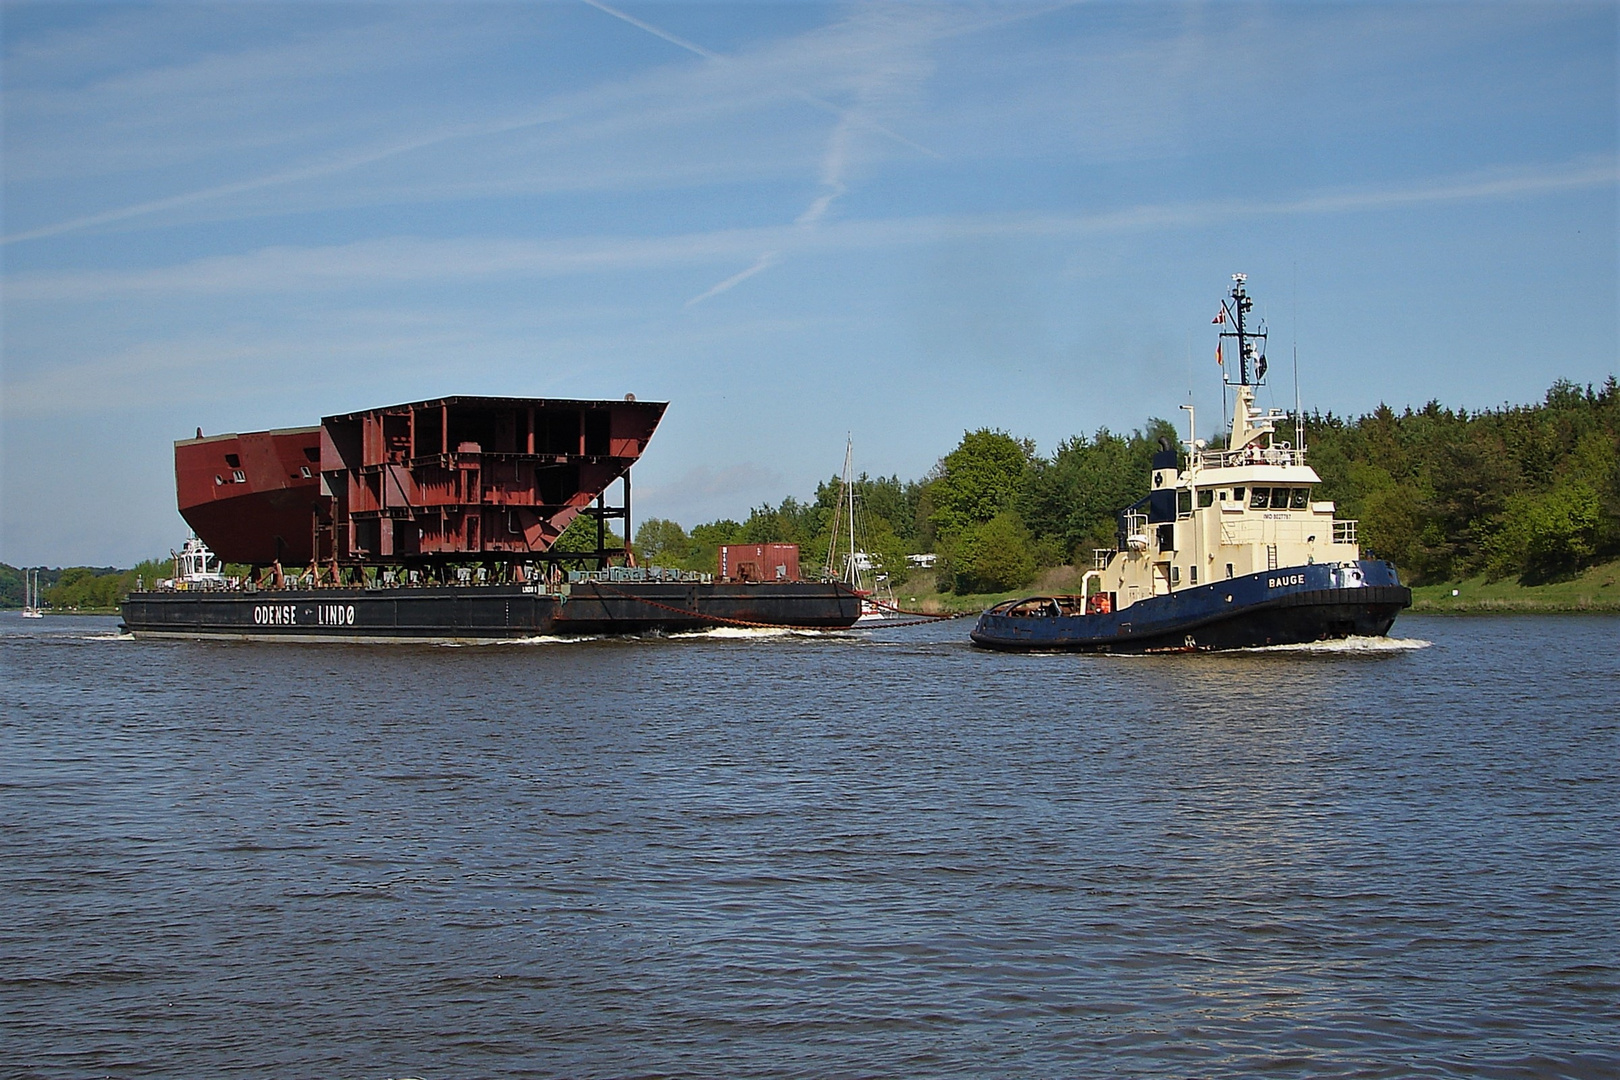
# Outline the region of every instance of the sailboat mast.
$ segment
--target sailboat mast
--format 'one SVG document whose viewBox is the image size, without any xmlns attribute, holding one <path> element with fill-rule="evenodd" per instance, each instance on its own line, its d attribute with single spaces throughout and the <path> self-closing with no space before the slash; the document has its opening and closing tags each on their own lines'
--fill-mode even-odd
<svg viewBox="0 0 1620 1080">
<path fill-rule="evenodd" d="M 850 568 L 839 566 L 837 549 L 842 537 L 845 508 L 848 501 L 851 519 L 850 532 L 853 537 L 853 501 L 850 495 L 851 485 L 850 473 L 852 458 L 852 437 L 846 442 L 846 456 L 842 473 L 840 491 L 834 505 L 834 515 L 829 535 L 829 546 L 823 572 L 825 577 L 832 580 L 843 580 Z"/>
<path fill-rule="evenodd" d="M 847 501 L 849 548 L 849 561 L 848 576 L 851 587 L 858 590 L 861 586 L 856 548 L 855 507 L 855 498 L 852 471 L 852 436 L 846 444 L 846 459 L 844 467 L 844 485 Z"/>
</svg>

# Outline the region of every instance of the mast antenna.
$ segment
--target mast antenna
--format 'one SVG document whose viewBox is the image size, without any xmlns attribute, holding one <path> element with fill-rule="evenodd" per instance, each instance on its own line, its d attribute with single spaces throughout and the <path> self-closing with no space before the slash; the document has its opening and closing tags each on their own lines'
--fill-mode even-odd
<svg viewBox="0 0 1620 1080">
<path fill-rule="evenodd" d="M 1223 329 L 1220 334 L 1221 339 L 1235 339 L 1238 353 L 1238 381 L 1234 384 L 1223 371 L 1223 385 L 1258 386 L 1263 382 L 1267 371 L 1266 346 L 1268 331 L 1263 317 L 1257 329 L 1250 329 L 1248 318 L 1252 312 L 1253 302 L 1245 290 L 1247 274 L 1233 273 L 1233 286 L 1228 300 L 1223 300 L 1221 314 L 1216 321 L 1225 324 L 1229 315 L 1231 329 Z"/>
<path fill-rule="evenodd" d="M 1303 463 L 1306 448 L 1304 442 L 1304 429 L 1299 380 L 1297 349 L 1297 260 L 1293 268 L 1293 285 L 1291 303 L 1293 377 L 1295 402 L 1295 445 L 1299 462 Z"/>
</svg>

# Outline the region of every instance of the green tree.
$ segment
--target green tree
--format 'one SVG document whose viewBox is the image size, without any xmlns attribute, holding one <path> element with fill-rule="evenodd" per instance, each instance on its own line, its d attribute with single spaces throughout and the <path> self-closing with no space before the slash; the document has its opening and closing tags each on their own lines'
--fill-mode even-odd
<svg viewBox="0 0 1620 1080">
<path fill-rule="evenodd" d="M 1518 574 L 1526 584 L 1539 584 L 1575 574 L 1597 554 L 1604 516 L 1599 492 L 1582 480 L 1573 480 L 1541 495 L 1521 495 L 1512 499 L 1501 528 L 1486 543 L 1489 554 L 1488 572 L 1492 578 Z"/>
<path fill-rule="evenodd" d="M 997 592 L 1018 588 L 1032 580 L 1038 568 L 1033 551 L 1035 540 L 1016 511 L 1007 510 L 999 513 L 986 522 L 971 526 L 955 536 L 950 547 L 950 567 L 954 577 L 954 588 L 958 593 Z"/>
<path fill-rule="evenodd" d="M 1050 460 L 1035 458 L 1024 498 L 1019 503 L 1023 518 L 1036 535 L 1054 542 L 1061 551 L 1060 558 L 1089 562 L 1091 549 L 1114 546 L 1117 512 L 1141 498 L 1148 490 L 1152 456 L 1161 437 L 1176 439 L 1172 424 L 1156 417 L 1144 428 L 1123 437 L 1101 427 L 1091 439 L 1081 435 L 1062 442 Z"/>
<path fill-rule="evenodd" d="M 597 546 L 597 519 L 593 516 L 581 514 L 571 520 L 550 550 L 557 553 L 575 553 L 594 556 Z M 608 551 L 623 551 L 624 539 L 611 528 L 606 529 L 603 545 Z"/>
<path fill-rule="evenodd" d="M 930 484 L 933 504 L 932 521 L 941 535 L 959 534 L 971 527 L 985 523 L 1004 511 L 1012 508 L 1024 491 L 1035 455 L 1033 443 L 1026 439 L 1016 439 L 1005 431 L 987 429 L 965 432 L 960 444 L 941 460 L 938 477 Z"/>
<path fill-rule="evenodd" d="M 656 518 L 647 518 L 636 530 L 634 545 L 638 558 L 648 565 L 666 566 L 680 568 L 692 552 L 692 540 L 679 524 L 671 520 Z"/>
<path fill-rule="evenodd" d="M 743 526 L 732 519 L 722 519 L 698 525 L 691 530 L 691 551 L 682 568 L 708 573 L 718 573 L 718 549 L 720 545 L 745 542 L 742 536 Z"/>
</svg>

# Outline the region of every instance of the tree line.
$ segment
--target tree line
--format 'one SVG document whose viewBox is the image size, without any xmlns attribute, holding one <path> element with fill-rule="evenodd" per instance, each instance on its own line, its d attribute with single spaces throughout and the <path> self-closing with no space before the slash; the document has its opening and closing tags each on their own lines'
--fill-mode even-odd
<svg viewBox="0 0 1620 1080">
<path fill-rule="evenodd" d="M 1558 380 L 1540 403 L 1468 413 L 1433 402 L 1397 413 L 1386 405 L 1354 419 L 1316 412 L 1302 418 L 1311 463 L 1323 479 L 1317 497 L 1336 501 L 1338 518 L 1358 519 L 1365 552 L 1392 560 L 1414 584 L 1484 575 L 1536 584 L 1575 574 L 1590 565 L 1620 556 L 1620 391 L 1612 375 L 1600 389 Z M 1105 429 L 1064 440 L 1048 458 L 1030 441 L 996 429 L 971 430 L 925 477 L 911 481 L 863 475 L 854 483 L 868 538 L 862 544 L 898 584 L 911 574 L 931 573 L 940 592 L 976 593 L 1005 591 L 1026 585 L 1043 569 L 1066 563 L 1089 567 L 1094 549 L 1115 547 L 1116 513 L 1147 494 L 1152 456 L 1162 437 L 1181 445 L 1172 423 L 1157 417 L 1125 435 Z M 756 507 L 743 522 L 725 518 L 686 529 L 672 520 L 648 519 L 636 530 L 636 549 L 647 562 L 713 572 L 721 543 L 798 543 L 806 571 L 821 566 L 842 485 L 836 477 L 819 484 L 813 498 Z M 913 570 L 904 556 L 928 551 L 938 559 L 930 571 Z"/>
<path fill-rule="evenodd" d="M 45 606 L 58 611 L 112 609 L 140 583 L 149 586 L 159 579 L 173 576 L 172 559 L 147 560 L 133 568 L 94 567 L 40 568 L 39 581 Z M 23 570 L 0 563 L 0 608 L 22 608 L 25 594 Z"/>
<path fill-rule="evenodd" d="M 1359 519 L 1363 547 L 1393 562 L 1415 583 L 1457 580 L 1482 574 L 1493 580 L 1514 578 L 1531 585 L 1570 576 L 1591 565 L 1620 556 L 1620 389 L 1613 375 L 1598 389 L 1561 380 L 1553 384 L 1541 403 L 1472 413 L 1442 407 L 1437 401 L 1397 414 L 1385 405 L 1355 420 L 1315 414 L 1305 417 L 1310 461 L 1323 479 L 1322 494 L 1337 501 L 1340 517 Z"/>
</svg>

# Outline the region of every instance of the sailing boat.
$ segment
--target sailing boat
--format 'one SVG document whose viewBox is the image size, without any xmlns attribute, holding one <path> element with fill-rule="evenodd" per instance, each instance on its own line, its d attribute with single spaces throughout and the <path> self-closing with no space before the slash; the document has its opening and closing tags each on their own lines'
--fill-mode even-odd
<svg viewBox="0 0 1620 1080">
<path fill-rule="evenodd" d="M 834 507 L 834 516 L 823 577 L 845 583 L 861 597 L 862 609 L 856 625 L 885 621 L 895 618 L 898 613 L 887 573 L 881 566 L 881 560 L 862 548 L 867 537 L 858 517 L 852 461 L 852 437 L 847 443 L 839 498 Z"/>
<path fill-rule="evenodd" d="M 24 569 L 25 598 L 21 614 L 22 618 L 43 618 L 43 613 L 40 607 L 40 589 L 37 569 L 32 570 Z"/>
</svg>

